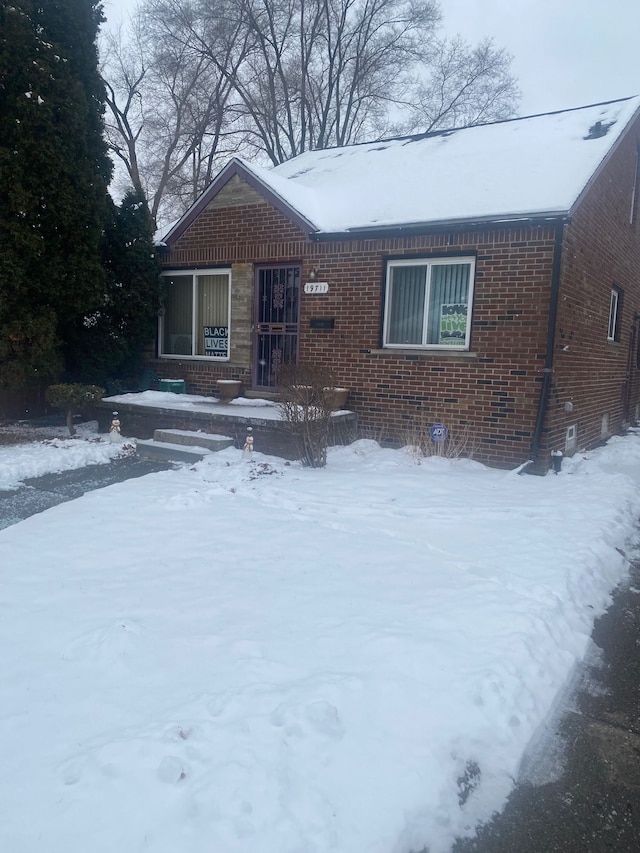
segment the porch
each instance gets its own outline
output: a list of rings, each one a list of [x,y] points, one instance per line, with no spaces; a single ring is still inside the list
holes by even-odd
[[[184,430],[226,436],[232,439],[235,447],[241,449],[244,445],[249,427],[254,440],[254,450],[292,460],[296,458],[294,446],[276,401],[259,398],[240,397],[225,403],[213,397],[156,391],[146,391],[139,393],[128,393],[105,398],[96,405],[96,415],[101,432],[108,432],[114,411],[118,412],[121,435],[150,440],[156,430]],[[356,439],[357,415],[350,410],[339,410],[332,414],[330,428],[330,445],[347,444]]]

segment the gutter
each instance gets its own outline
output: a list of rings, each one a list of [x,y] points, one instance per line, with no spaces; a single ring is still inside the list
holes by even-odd
[[[406,224],[356,227],[342,231],[331,232],[327,231],[316,231],[309,234],[309,239],[315,242],[344,241],[368,239],[407,237],[426,234],[447,232],[458,233],[481,230],[485,230],[489,227],[499,228],[540,226],[549,225],[561,221],[565,222],[566,211],[560,213],[556,211],[530,215],[517,215],[512,217],[494,216],[485,218],[446,220]]]
[[[552,383],[554,368],[555,336],[559,299],[564,228],[568,220],[564,219],[557,222],[555,228],[554,250],[547,334],[547,338],[543,381],[539,400],[534,433],[531,444],[530,459],[535,465],[538,461],[538,457]]]

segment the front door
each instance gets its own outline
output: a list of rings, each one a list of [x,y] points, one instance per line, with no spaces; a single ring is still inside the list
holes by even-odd
[[[277,375],[280,365],[297,361],[299,328],[300,267],[294,265],[273,267],[259,267],[256,271],[256,293],[254,345],[254,385],[256,389],[272,389],[277,383]]]

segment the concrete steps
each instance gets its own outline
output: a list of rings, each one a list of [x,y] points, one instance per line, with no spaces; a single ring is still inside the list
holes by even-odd
[[[136,452],[139,457],[167,461],[181,461],[194,462],[199,461],[211,453],[219,451],[234,444],[234,439],[227,436],[175,429],[155,429],[154,434],[154,439],[136,441]]]

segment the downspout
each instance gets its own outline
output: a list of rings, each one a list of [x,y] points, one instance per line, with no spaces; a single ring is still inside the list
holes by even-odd
[[[566,220],[557,221],[555,228],[554,248],[548,321],[545,361],[542,386],[538,406],[533,438],[531,443],[530,458],[534,464],[538,462],[541,438],[544,426],[549,397],[551,389],[554,366],[555,336],[559,297],[561,273],[562,251],[565,224]]]
[[[634,368],[634,363],[637,359],[637,353],[638,323],[640,320],[640,312],[635,312],[631,326],[630,333],[630,338],[627,356],[627,364],[623,405],[623,420],[628,424],[633,420],[631,417],[631,403]]]

